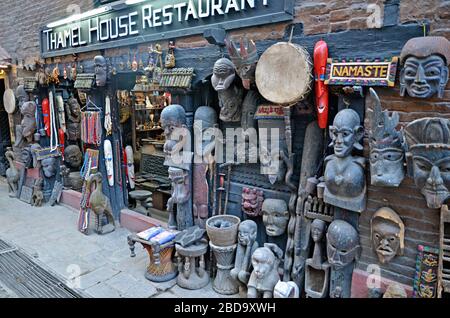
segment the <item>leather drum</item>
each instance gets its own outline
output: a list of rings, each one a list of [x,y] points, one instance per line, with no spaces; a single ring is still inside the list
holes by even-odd
[[[261,57],[258,63],[256,71],[256,83],[259,90],[263,97],[269,101],[276,104],[291,105],[304,99],[311,90],[312,86],[312,75],[313,67],[309,53],[302,47],[296,44],[285,42],[279,42],[266,50]]]

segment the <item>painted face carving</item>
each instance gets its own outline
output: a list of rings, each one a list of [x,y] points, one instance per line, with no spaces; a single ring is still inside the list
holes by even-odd
[[[42,163],[42,169],[45,177],[47,178],[51,178],[55,176],[56,174],[56,159],[54,158],[49,158],[42,160],[41,165]]]
[[[107,77],[107,68],[106,59],[102,56],[99,55],[94,58],[95,70],[96,79],[96,83],[98,87],[102,87],[106,85]]]
[[[229,59],[225,58],[220,58],[215,64],[213,69],[212,84],[213,88],[217,91],[221,91],[225,90],[229,88],[233,82],[235,78],[235,70],[234,65]]]
[[[107,172],[108,183],[110,186],[114,186],[114,161],[113,156],[112,145],[110,141],[105,139],[104,144],[104,148],[105,164]]]
[[[279,152],[273,151],[264,147],[260,147],[260,152],[261,174],[267,175],[270,183],[274,184],[277,182],[283,181],[286,173],[286,167]]]
[[[126,154],[127,158],[127,164],[128,178],[131,190],[135,188],[135,177],[134,158],[133,149],[131,146],[127,146],[125,149]]]
[[[285,233],[286,229],[289,219],[289,213],[287,205],[284,200],[274,199],[266,199],[263,204],[262,210],[263,212],[263,221],[266,228],[266,232],[268,236],[276,237],[281,235]]]
[[[397,131],[396,127],[399,121],[399,116],[397,112],[393,112],[391,117],[387,111],[382,111],[381,107],[381,103],[375,91],[371,87],[370,91],[371,99],[373,102],[373,113],[369,120],[370,124],[370,157],[371,185],[386,186],[398,187],[404,178],[404,160],[403,137],[401,132]]]
[[[425,197],[429,208],[436,209],[440,208],[444,202],[450,195],[449,191],[450,187],[450,120],[441,118],[423,118],[412,122],[405,127],[405,137],[408,148],[407,156],[408,160],[408,168],[414,179],[416,185]]]
[[[398,215],[391,208],[384,207],[377,211],[372,218],[371,223],[371,234],[373,247],[381,264],[389,263],[397,254],[402,255],[404,247],[404,224]]]
[[[360,124],[359,116],[354,110],[350,109],[344,109],[337,114],[335,118],[332,126],[330,126],[330,136],[332,140],[331,146],[333,146],[336,157],[343,158],[351,155],[353,148],[360,150],[362,150],[362,147],[359,143],[363,136],[363,128]]]
[[[336,270],[350,264],[355,260],[359,258],[360,247],[359,242],[359,235],[352,225],[342,220],[335,220],[330,225],[326,236],[327,238],[327,251],[328,261]]]
[[[64,159],[66,163],[69,167],[73,169],[78,170],[80,169],[82,162],[82,155],[81,151],[78,146],[74,145],[70,145],[65,149],[65,153]]]
[[[319,219],[316,219],[312,222],[311,227],[311,235],[313,239],[314,242],[316,243],[321,241],[325,233],[326,223],[323,221]]]
[[[248,246],[253,243],[256,239],[257,235],[257,226],[255,222],[251,220],[248,220],[241,222],[239,226],[238,237],[239,244],[243,245],[244,246]]]
[[[437,93],[438,97],[442,98],[443,94],[449,75],[448,65],[450,62],[450,42],[444,37],[421,37],[411,39],[406,43],[401,52],[401,59],[403,66],[400,76],[401,96],[405,96],[405,90],[409,96],[417,98],[429,98]]]

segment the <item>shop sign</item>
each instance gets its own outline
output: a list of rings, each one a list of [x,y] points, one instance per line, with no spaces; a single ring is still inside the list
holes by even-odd
[[[150,1],[119,1],[106,4],[93,10],[50,23],[41,32],[41,53],[44,58],[89,51],[124,46],[136,45],[142,43],[176,38],[185,36],[202,34],[207,29],[213,27],[219,27],[227,30],[291,20],[293,16],[293,0],[156,0]]]
[[[359,59],[348,59],[344,58],[338,59],[328,59],[325,85],[339,85],[352,86],[356,85],[363,86],[384,86],[393,87],[395,84],[396,72],[397,74],[398,57],[395,57],[387,59],[373,59],[369,60]]]

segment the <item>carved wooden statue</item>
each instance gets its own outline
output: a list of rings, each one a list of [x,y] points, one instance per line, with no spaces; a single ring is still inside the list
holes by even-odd
[[[218,93],[219,101],[219,105],[221,109],[220,116],[220,120],[227,122],[240,122],[242,113],[242,103],[244,95],[244,90],[235,85],[233,82],[235,78],[235,71],[233,63],[229,59],[221,58],[215,63],[213,71],[212,84],[214,88]]]
[[[371,235],[373,248],[378,257],[380,263],[384,264],[388,263],[397,255],[403,255],[404,247],[405,228],[404,224],[396,212],[390,208],[386,207],[383,207],[374,214],[371,220]]]
[[[37,179],[36,178],[33,188],[33,192],[31,201],[31,205],[35,207],[39,207],[42,206],[44,200],[44,196],[42,191],[43,185],[44,180],[41,178]]]
[[[26,102],[20,107],[20,111],[23,117],[21,124],[16,126],[16,141],[14,146],[17,147],[22,148],[32,142],[34,134],[36,130],[36,107],[37,107],[35,103],[31,101],[32,102]]]
[[[112,209],[110,201],[108,197],[103,193],[102,186],[102,173],[98,173],[90,176],[88,181],[88,186],[91,191],[89,202],[90,202],[90,209],[95,213],[96,217],[96,232],[101,235],[109,233],[115,231],[115,223]],[[102,221],[102,215],[106,215],[108,222],[106,226],[103,225]],[[92,191],[92,186],[94,188]]]
[[[247,220],[240,223],[239,227],[238,238],[238,244],[235,261],[234,267],[231,271],[231,277],[239,283],[239,289],[241,294],[244,294],[246,291],[246,287],[250,277],[251,271],[251,258],[255,251],[258,247],[258,242],[256,241],[257,233],[257,224],[251,220]]]
[[[417,98],[429,98],[436,94],[438,98],[442,98],[449,76],[449,71],[448,66],[450,63],[450,41],[441,36],[428,36],[426,37],[419,37],[410,39],[405,45],[402,50],[400,58],[403,67],[400,74],[400,92],[401,96],[405,96],[406,91],[409,96]]]
[[[15,156],[13,151],[7,151],[5,155],[6,159],[7,159],[9,164],[9,168],[6,171],[6,176],[8,184],[9,192],[9,196],[13,198],[17,197],[18,185],[19,180],[20,176],[18,169],[16,168],[14,160],[15,160]]]
[[[353,149],[362,150],[362,145],[358,142],[362,139],[364,130],[360,123],[359,115],[353,109],[344,109],[337,114],[330,129],[330,136],[333,142],[329,145],[334,147],[334,155],[328,156],[325,160],[326,167],[324,175],[326,186],[324,196],[324,202],[351,211],[361,212],[365,210],[366,202],[365,157],[352,156]]]
[[[265,243],[264,247],[256,249],[252,256],[252,262],[253,270],[248,283],[248,289],[247,298],[272,298],[274,289],[280,278],[278,271],[279,265],[283,257],[283,252],[276,244]]]
[[[284,200],[276,199],[266,199],[263,204],[262,209],[263,216],[263,220],[266,230],[266,234],[269,236],[274,237],[283,235],[286,231],[287,226],[289,221],[289,213],[287,205]]]
[[[169,213],[169,227],[181,231],[185,230],[193,225],[193,217],[191,203],[191,186],[189,172],[181,169],[170,167],[169,170],[169,179],[171,180],[172,188],[172,194],[167,204],[167,209]],[[176,204],[176,210],[174,209]]]
[[[80,140],[81,136],[81,109],[79,104],[76,98],[72,97],[71,96],[65,105],[65,110],[67,125],[67,133],[66,131],[68,141],[76,141]]]
[[[323,260],[322,253],[323,246],[322,241],[325,235],[326,228],[326,224],[323,220],[315,219],[311,226],[311,235],[315,244],[312,258],[306,260],[305,279],[305,290],[308,297],[315,298],[325,298],[328,294],[328,290],[330,274],[330,267],[329,263]]]
[[[429,208],[436,209],[440,208],[444,202],[450,195],[449,191],[450,187],[450,175],[448,172],[450,165],[450,120],[443,118],[421,118],[410,123],[405,127],[404,132],[407,147],[407,151],[406,155],[409,175],[414,178],[415,183],[425,197]]]
[[[370,162],[371,184],[377,186],[398,187],[404,178],[405,174],[404,167],[404,145],[402,133],[395,128],[399,122],[399,116],[397,112],[393,112],[390,117],[388,110],[382,111],[380,100],[374,89],[370,88],[370,94],[373,105],[373,111],[369,119],[370,125]]]
[[[99,87],[103,87],[106,85],[108,72],[107,71],[107,64],[106,60],[103,56],[99,55],[94,58],[94,64],[96,81],[96,85]]]
[[[330,287],[330,298],[350,298],[352,277],[355,260],[358,260],[361,248],[359,241],[359,234],[353,226],[345,221],[341,220],[335,220],[330,225],[326,236],[327,240],[327,252],[328,262],[331,266]]]
[[[197,109],[194,119],[194,130],[195,136],[202,136],[203,140],[196,145],[197,148],[195,152],[196,158],[193,168],[193,182],[195,190],[193,194],[193,205],[194,223],[204,229],[212,204],[211,200],[212,196],[211,191],[214,182],[215,174],[215,151],[216,141],[211,131],[217,126],[217,115],[213,108],[206,106],[202,106]]]

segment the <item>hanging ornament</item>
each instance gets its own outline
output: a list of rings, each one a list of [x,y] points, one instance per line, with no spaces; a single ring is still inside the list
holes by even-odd
[[[63,72],[63,76],[64,80],[67,80],[68,76],[68,72],[65,64]]]
[[[107,173],[108,183],[111,187],[114,186],[114,162],[112,146],[111,142],[109,140],[105,140],[104,143],[104,148],[105,164]]]
[[[112,125],[111,108],[111,104],[109,96],[106,96],[105,105],[105,118],[104,127],[106,131],[106,135],[108,136],[112,135]]]
[[[174,52],[175,46],[175,45],[173,41],[169,41],[168,48],[168,52],[165,59],[165,67],[168,68],[174,68],[176,65],[176,61]]]
[[[138,63],[136,59],[136,55],[135,53],[134,58],[132,64],[132,71],[135,72],[137,71],[139,66]]]
[[[48,98],[44,98],[42,102],[42,109],[44,124],[44,128],[45,132],[48,137],[50,136],[50,111],[49,100]]]

